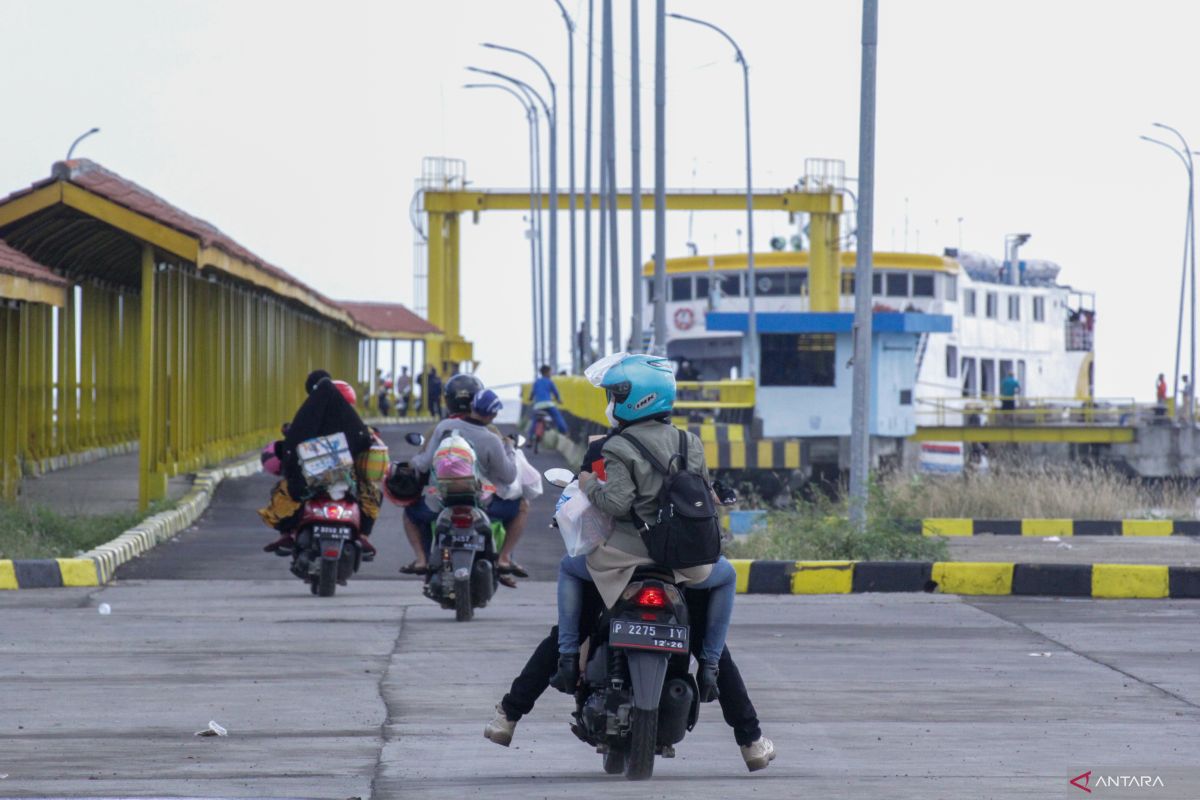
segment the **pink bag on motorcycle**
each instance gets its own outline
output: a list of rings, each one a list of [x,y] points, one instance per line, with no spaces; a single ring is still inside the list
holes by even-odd
[[[435,476],[440,480],[462,478],[472,478],[476,475],[475,468],[476,458],[474,450],[464,438],[456,434],[452,434],[441,441],[435,453],[433,463]]]

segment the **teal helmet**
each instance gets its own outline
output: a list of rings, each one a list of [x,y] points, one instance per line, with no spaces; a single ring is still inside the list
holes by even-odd
[[[604,389],[612,405],[613,415],[616,420],[627,423],[667,414],[672,410],[676,395],[676,384],[672,362],[660,357],[637,354],[623,357],[611,364],[595,384]]]

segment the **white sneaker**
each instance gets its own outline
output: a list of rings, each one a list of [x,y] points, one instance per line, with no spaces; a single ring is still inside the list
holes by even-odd
[[[496,704],[497,716],[486,725],[484,732],[484,737],[507,748],[510,744],[518,721],[509,720],[501,704]]]
[[[774,746],[770,739],[761,736],[757,740],[746,746],[741,746],[740,750],[747,767],[750,772],[765,769],[775,758],[776,754]]]

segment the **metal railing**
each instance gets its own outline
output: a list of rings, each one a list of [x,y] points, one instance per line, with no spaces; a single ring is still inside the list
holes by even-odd
[[[1173,418],[1175,409],[1173,402],[1163,406],[1151,403],[1140,403],[1128,397],[1082,399],[1045,397],[1040,398],[984,396],[970,397],[917,398],[915,415],[919,426],[953,427],[958,426],[1093,426],[1126,427]],[[1011,408],[1005,408],[1005,400],[1011,400]]]

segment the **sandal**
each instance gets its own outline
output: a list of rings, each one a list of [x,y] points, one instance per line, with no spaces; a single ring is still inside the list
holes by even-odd
[[[415,560],[400,568],[399,572],[403,574],[416,575],[427,575],[429,571],[428,566],[417,566],[417,562]]]
[[[497,564],[497,573],[500,575],[514,575],[521,578],[528,578],[529,574],[523,566],[513,560],[507,565],[503,565]]]
[[[517,581],[510,575],[505,573],[499,573],[497,576],[497,581],[502,585],[509,588],[515,589],[518,585]]]

